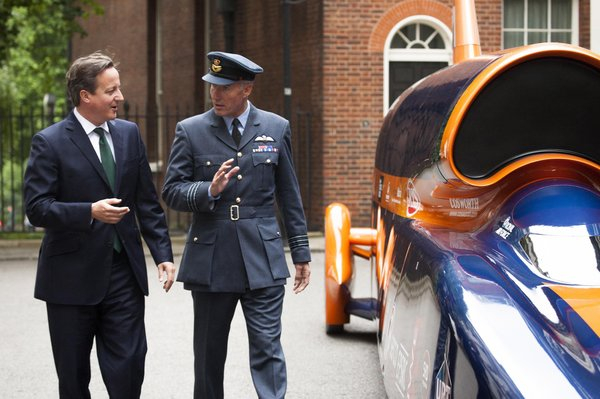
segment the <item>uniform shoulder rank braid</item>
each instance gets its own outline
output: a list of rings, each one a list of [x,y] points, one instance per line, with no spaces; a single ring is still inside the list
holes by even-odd
[[[304,234],[306,235],[299,235],[292,237],[288,238],[288,243],[290,250],[293,249],[300,247],[309,246],[308,235]]]

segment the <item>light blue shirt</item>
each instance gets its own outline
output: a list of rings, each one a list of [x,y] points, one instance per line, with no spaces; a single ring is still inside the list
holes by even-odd
[[[238,128],[239,132],[243,135],[246,124],[248,119],[250,107],[250,103],[251,102],[247,101],[246,108],[244,112],[240,115],[237,118],[239,122]],[[224,116],[223,118],[225,122],[229,133],[231,136],[233,127],[233,123],[232,123],[235,118],[230,116]]]

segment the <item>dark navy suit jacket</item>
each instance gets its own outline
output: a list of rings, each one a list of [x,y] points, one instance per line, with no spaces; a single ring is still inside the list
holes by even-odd
[[[35,297],[51,303],[78,305],[92,305],[100,302],[107,291],[110,276],[114,231],[119,236],[138,284],[144,295],[148,294],[147,272],[140,234],[144,237],[156,264],[174,260],[163,210],[159,203],[146,155],[137,124],[118,119],[108,122],[115,153],[116,167],[115,192],[111,189],[100,161],[88,137],[72,112],[67,118],[41,131],[33,137],[30,156],[25,176],[24,189],[27,216],[33,225],[46,228],[40,250],[35,288]],[[91,204],[98,200],[113,197],[122,199],[122,203],[116,206],[128,206],[131,211],[116,225],[106,224],[91,218]]]
[[[291,134],[289,122],[276,114],[260,110],[251,105],[241,143],[237,147],[222,118],[211,110],[178,123],[162,194],[164,200],[171,207],[180,211],[193,212],[194,216],[182,258],[178,278],[187,289],[222,292],[243,292],[247,289],[255,289],[284,284],[289,273],[285,258],[281,233],[276,217],[276,203],[280,211],[287,234],[293,263],[310,262],[310,255],[305,218],[291,153]],[[214,175],[222,163],[232,157],[240,168],[238,176],[233,178],[214,205],[208,196],[208,189]]]

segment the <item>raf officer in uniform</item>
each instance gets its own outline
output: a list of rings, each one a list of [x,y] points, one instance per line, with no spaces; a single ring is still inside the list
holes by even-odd
[[[284,398],[286,389],[286,369],[284,356],[280,342],[282,309],[286,279],[290,276],[285,258],[281,234],[276,217],[276,202],[282,214],[295,271],[294,292],[299,293],[309,284],[310,256],[305,218],[292,158],[290,124],[284,118],[257,108],[248,100],[253,88],[255,76],[264,71],[261,67],[241,55],[213,51],[207,55],[211,65],[203,80],[209,83],[213,108],[202,114],[178,122],[162,194],[167,204],[175,210],[193,212],[193,219],[177,279],[192,293],[194,313],[195,398],[222,398],[224,369],[230,325],[238,300],[243,310],[249,337],[251,375],[259,398]]]

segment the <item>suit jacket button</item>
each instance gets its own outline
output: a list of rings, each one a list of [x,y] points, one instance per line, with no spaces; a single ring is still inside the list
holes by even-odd
[[[235,200],[235,202],[239,204],[240,202],[241,204],[241,198],[239,197],[238,196]]]
[[[240,180],[242,180],[243,176],[242,178],[242,175],[237,175],[237,179]]]
[[[237,155],[238,158],[241,158],[242,156],[242,152],[238,152]]]
[[[195,236],[193,239],[194,242],[197,242],[198,240],[197,236],[196,238]]]
[[[210,166],[211,164],[211,162],[210,161],[206,161],[206,166]]]

